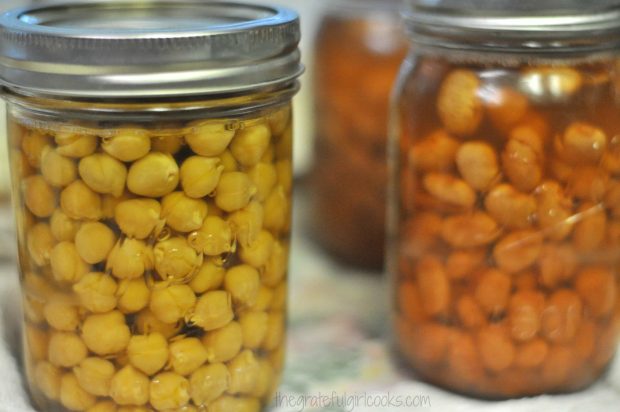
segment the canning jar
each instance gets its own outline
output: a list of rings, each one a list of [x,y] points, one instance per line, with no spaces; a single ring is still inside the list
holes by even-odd
[[[291,199],[291,99],[298,88],[297,78],[302,70],[298,53],[299,25],[297,14],[285,8],[185,0],[177,2],[83,1],[13,10],[2,17],[0,28],[1,77],[8,106],[9,140],[25,319],[23,326],[23,363],[30,395],[40,411],[258,411],[271,401],[281,374],[284,350]]]
[[[456,0],[433,2],[412,0],[405,15],[414,50],[405,61],[394,104],[394,126],[391,147],[394,158],[390,227],[390,258],[396,343],[404,360],[425,380],[464,393],[490,399],[579,390],[589,385],[605,371],[615,353],[620,327],[619,275],[620,251],[620,82],[618,55],[620,40],[620,2],[535,2],[469,1],[469,12]]]
[[[361,1],[337,1],[325,11],[317,39],[315,51],[315,79],[316,119],[315,160],[311,175],[312,197],[312,226],[315,236],[323,246],[335,256],[351,264],[376,269],[383,266],[385,219],[385,196],[387,181],[386,147],[387,141],[389,96],[401,62],[406,53],[406,38],[401,26],[396,1],[365,0]]]

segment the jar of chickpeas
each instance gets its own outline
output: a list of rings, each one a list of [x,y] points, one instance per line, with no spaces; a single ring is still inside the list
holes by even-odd
[[[298,88],[297,78],[301,74],[298,15],[285,8],[186,0],[176,2],[82,1],[21,9],[9,12],[0,19],[0,73],[8,106],[9,141],[25,320],[23,330],[23,365],[31,398],[40,411],[136,412],[141,411],[260,412],[271,400],[280,379],[284,353],[291,200],[291,99]]]
[[[588,386],[604,373],[616,350],[620,328],[620,75],[618,68],[620,37],[620,2],[538,1],[470,1],[467,10],[461,1],[410,1],[405,16],[415,51],[405,61],[394,103],[393,153],[389,261],[392,283],[395,342],[401,357],[424,380],[459,392],[483,398],[510,398],[544,393],[571,392]]]
[[[349,264],[370,269],[382,269],[384,258],[387,170],[386,154],[388,127],[389,97],[402,60],[406,54],[407,44],[398,11],[399,0],[335,0],[325,11],[316,41],[314,70],[315,74],[316,116],[315,163],[311,173],[312,205],[312,226],[314,235],[332,255]]]

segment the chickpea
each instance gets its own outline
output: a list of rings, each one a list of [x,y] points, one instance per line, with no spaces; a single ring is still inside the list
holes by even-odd
[[[235,131],[229,129],[225,123],[221,122],[206,121],[193,125],[192,131],[186,136],[186,140],[191,149],[196,153],[203,156],[218,156],[227,148],[235,135]]]
[[[112,230],[105,224],[97,222],[87,222],[82,224],[75,237],[75,243],[78,253],[83,260],[90,264],[96,264],[104,261],[116,243],[116,236]]]
[[[169,339],[178,333],[182,326],[180,323],[165,323],[161,321],[149,310],[145,309],[138,313],[135,323],[137,331],[141,334],[159,333]]]
[[[483,273],[475,290],[475,298],[484,311],[491,316],[496,316],[502,313],[507,309],[509,301],[511,289],[511,279],[507,274],[495,269],[488,269]]]
[[[515,360],[515,365],[520,368],[531,369],[541,366],[545,360],[549,352],[549,346],[542,338],[536,338],[518,346],[517,352]]]
[[[225,150],[219,157],[221,162],[223,166],[224,167],[223,172],[234,172],[239,171],[239,166],[236,161],[230,150]]]
[[[233,394],[251,394],[255,387],[259,373],[259,365],[252,351],[246,349],[229,362],[228,367],[230,375],[230,384],[228,389],[228,393]]]
[[[139,406],[147,404],[149,400],[149,387],[150,383],[148,377],[138,371],[129,364],[115,374],[111,381],[109,395],[118,405],[132,405]]]
[[[179,152],[184,144],[184,140],[182,136],[178,135],[168,135],[166,136],[159,136],[151,138],[151,144],[152,150],[157,152],[168,153],[173,155]]]
[[[202,253],[208,256],[217,256],[231,251],[233,238],[232,229],[229,223],[217,216],[207,216],[200,230],[189,235],[188,239],[189,243],[197,252]]]
[[[239,412],[259,412],[261,407],[259,400],[254,398],[240,397],[235,397],[224,395],[213,401],[209,406],[209,412],[228,412],[232,411]]]
[[[259,289],[259,292],[257,297],[257,301],[253,308],[254,310],[261,311],[268,310],[271,306],[273,301],[274,293],[271,288],[261,285]]]
[[[190,246],[185,238],[179,237],[175,237],[157,243],[153,250],[155,268],[161,279],[168,279],[181,280],[186,279],[196,271],[202,264],[203,257],[197,254],[195,250]]]
[[[288,246],[276,240],[273,245],[272,252],[261,274],[261,279],[263,284],[269,287],[274,287],[284,279],[286,275],[288,264]]]
[[[87,410],[87,412],[118,412],[116,404],[112,401],[104,401],[96,404]]]
[[[49,338],[46,332],[27,323],[24,330],[25,347],[33,360],[38,361],[46,360],[47,359],[49,344]]]
[[[278,348],[283,343],[285,330],[285,324],[286,320],[281,312],[277,311],[272,311],[269,315],[266,334],[264,339],[262,343],[262,348],[266,350],[274,350]]]
[[[239,252],[240,257],[242,261],[256,268],[264,267],[272,254],[275,240],[273,236],[269,231],[261,230],[258,234],[254,242],[250,243],[247,245],[242,245]]]
[[[545,297],[541,293],[532,291],[522,291],[514,294],[510,300],[508,316],[510,325],[510,333],[513,339],[519,341],[527,341],[533,339],[540,331],[542,314],[545,306]]]
[[[278,109],[270,114],[269,114],[267,118],[269,126],[273,135],[277,136],[283,134],[290,123],[291,117],[291,107],[287,105]]]
[[[592,125],[582,122],[574,122],[565,130],[564,134],[555,141],[555,148],[559,155],[565,160],[572,163],[598,163],[601,159],[607,147],[607,137],[604,131]]]
[[[218,264],[213,260],[209,260],[203,263],[195,277],[191,281],[189,285],[196,294],[201,294],[210,290],[218,289],[222,285],[226,271],[224,267]]]
[[[38,223],[29,229],[26,236],[27,240],[27,246],[30,259],[38,266],[44,266],[49,263],[51,252],[56,243],[51,229],[49,225],[44,223]]]
[[[263,207],[259,202],[251,201],[246,207],[231,214],[228,220],[233,230],[236,239],[240,244],[242,246],[247,246],[255,242],[256,239],[263,226]]]
[[[42,154],[45,148],[49,146],[51,142],[49,136],[45,135],[38,131],[33,130],[29,130],[24,133],[21,143],[21,150],[24,154],[30,166],[36,168],[40,168]]]
[[[260,202],[265,201],[278,181],[278,175],[274,164],[261,162],[252,167],[248,172],[248,176],[256,188],[255,199]]]
[[[131,199],[120,202],[116,207],[114,217],[119,227],[124,234],[131,238],[142,240],[157,232],[157,229],[164,225],[161,219],[161,207],[158,201],[151,199]]]
[[[603,267],[592,267],[582,270],[576,278],[575,285],[575,289],[583,300],[585,305],[593,316],[597,318],[605,318],[610,315],[616,305],[617,299],[616,278],[614,274],[610,269]]]
[[[458,317],[462,325],[469,329],[476,329],[486,325],[486,317],[480,305],[474,297],[468,295],[464,295],[456,302],[456,308]]]
[[[61,209],[56,209],[53,213],[50,219],[50,225],[51,231],[55,239],[60,242],[64,241],[68,241],[70,242],[74,241],[76,234],[80,227],[81,223],[68,217]]]
[[[570,219],[572,215],[572,201],[565,196],[561,187],[557,182],[551,181],[546,181],[539,186],[536,191],[538,206],[537,216],[540,227],[545,231],[545,234],[554,240],[561,240],[567,237],[571,232],[573,228],[573,221]]]
[[[72,183],[63,190],[61,194],[60,202],[63,212],[69,217],[76,220],[97,220],[101,218],[102,214],[102,210],[101,197],[90,189],[84,182],[78,180]]]
[[[119,204],[127,200],[135,198],[135,196],[127,191],[125,191],[118,197],[111,195],[102,195],[101,202],[102,218],[105,219],[111,220],[115,218],[115,214],[116,208]]]
[[[196,303],[196,296],[190,287],[186,285],[172,285],[162,289],[156,289],[152,291],[149,308],[154,315],[160,320],[165,323],[175,323],[189,314]]]
[[[132,162],[141,158],[148,154],[151,148],[151,140],[146,130],[127,128],[118,130],[115,136],[111,138],[103,140],[102,147],[105,152],[114,157],[124,162]]]
[[[61,155],[49,146],[48,146],[43,149],[41,156],[41,173],[44,179],[53,187],[62,187],[66,186],[75,180],[77,176],[77,169],[75,163],[70,159]]]
[[[44,180],[42,176],[37,175],[25,178],[23,182],[23,196],[25,205],[36,217],[43,218],[50,217],[53,213],[56,207],[57,199],[54,189]]]
[[[166,364],[169,358],[169,352],[167,340],[162,334],[156,332],[146,335],[136,335],[132,336],[127,348],[127,355],[132,366],[150,376],[161,370]]]
[[[116,371],[114,366],[110,361],[95,357],[85,359],[77,366],[72,369],[80,386],[86,391],[92,395],[99,396],[108,396],[111,381]]]
[[[267,333],[269,317],[267,313],[256,311],[250,311],[241,315],[239,319],[239,323],[242,329],[243,342],[243,346],[248,349],[257,349],[259,348]]]
[[[198,406],[204,406],[208,405],[223,394],[228,389],[230,382],[230,374],[227,367],[222,363],[213,363],[199,368],[192,374],[190,380],[191,396],[194,403]]]
[[[525,269],[534,264],[537,260],[542,249],[542,237],[538,231],[527,230],[516,231],[509,234],[500,240],[496,245],[493,251],[493,255],[498,266],[502,270],[508,273],[516,273]]]
[[[477,341],[482,361],[486,368],[493,372],[500,372],[507,369],[513,364],[516,353],[516,348],[507,336],[504,330],[496,326],[490,326],[478,332]]]
[[[504,172],[512,184],[519,190],[523,192],[529,192],[536,188],[541,182],[543,174],[541,165],[542,163],[541,155],[537,152],[536,147],[532,147],[531,145],[515,139],[510,139],[506,145],[502,154],[502,160]]]
[[[74,333],[62,332],[55,332],[51,334],[48,349],[48,358],[51,364],[58,367],[70,368],[80,363],[87,355],[87,348],[81,338]]]
[[[56,134],[55,141],[58,146],[56,150],[61,155],[73,158],[82,158],[91,154],[94,153],[97,147],[98,143],[97,137],[92,135],[61,132]]]
[[[276,233],[280,233],[288,230],[288,226],[291,214],[289,201],[289,197],[284,190],[282,186],[278,185],[273,190],[264,202],[264,227],[269,230]]]
[[[596,250],[603,244],[606,235],[607,217],[605,210],[600,204],[596,205],[591,203],[585,203],[578,209],[577,220],[575,227],[573,237],[573,244],[578,251],[585,252],[591,252]]]
[[[58,400],[60,396],[61,382],[62,373],[60,369],[48,362],[41,362],[36,365],[34,376],[34,379],[38,388],[40,389],[44,396],[51,400]]]
[[[486,258],[486,251],[483,249],[472,249],[470,250],[456,250],[449,255],[447,260],[445,269],[446,273],[450,279],[462,279],[469,276],[482,266]]]
[[[27,296],[32,297],[40,301],[47,301],[50,295],[54,294],[54,289],[51,284],[47,281],[46,277],[41,276],[34,272],[25,272],[23,276],[22,282],[23,288]]]
[[[133,163],[129,170],[127,178],[127,186],[130,191],[140,196],[151,197],[162,197],[174,191],[179,182],[179,169],[174,158],[170,154],[166,154],[158,152],[152,152]]]
[[[126,348],[129,342],[131,335],[129,328],[125,323],[125,319],[122,313],[118,311],[114,311],[103,314],[94,314],[87,317],[82,326],[82,337],[88,348],[93,352],[99,355],[111,355],[120,352]]]
[[[159,411],[164,411],[184,407],[190,400],[190,385],[187,379],[174,373],[168,372],[164,372],[154,377],[150,383],[150,403],[152,407]]]
[[[424,188],[433,196],[439,200],[453,206],[464,208],[471,208],[475,205],[476,197],[474,190],[464,181],[447,174],[433,173],[429,173],[424,177],[423,182]]]
[[[175,372],[182,376],[186,376],[192,373],[206,362],[209,355],[206,349],[198,338],[186,338],[174,342],[170,344],[170,364]]]
[[[90,266],[80,257],[77,249],[74,243],[68,242],[60,242],[53,249],[50,256],[50,262],[53,276],[56,281],[67,283],[76,283],[90,270]]]
[[[161,216],[165,219],[167,224],[173,229],[180,232],[190,232],[199,229],[202,225],[207,214],[207,204],[204,200],[187,197],[183,192],[173,192],[163,198]]]
[[[524,229],[530,227],[534,216],[537,210],[537,204],[534,197],[520,192],[510,185],[506,184],[501,184],[494,187],[485,198],[485,207],[490,216],[501,225],[509,228],[520,229]]]
[[[227,362],[234,358],[241,350],[243,343],[242,329],[239,323],[232,321],[223,327],[218,329],[207,332],[202,339],[202,342],[206,349],[209,357],[207,359],[209,363]]]
[[[520,122],[526,114],[529,108],[528,97],[509,87],[502,87],[500,88],[485,88],[484,92],[485,102],[485,107],[491,121],[498,130],[505,132]]]
[[[119,197],[124,193],[127,176],[127,169],[123,163],[106,154],[100,153],[96,153],[86,157],[82,158],[79,163],[79,173],[84,182],[92,190],[101,194],[109,194],[115,197]]]
[[[103,313],[108,312],[115,308],[117,303],[117,298],[115,295],[117,291],[117,285],[113,278],[103,273],[88,273],[77,283],[73,286],[73,290],[76,294],[82,306],[93,313]]]
[[[282,281],[274,288],[272,301],[271,304],[271,310],[284,310],[286,305],[288,289],[286,281]],[[256,309],[258,308],[253,308]]]
[[[568,281],[573,275],[577,266],[577,259],[574,250],[570,246],[561,244],[545,244],[542,249],[538,259],[538,265],[540,276],[540,282],[545,286],[549,288],[555,288],[562,283]]]
[[[40,324],[45,321],[43,313],[44,302],[34,299],[30,297],[26,296],[22,301],[24,314],[26,319],[31,322],[35,324]]]
[[[197,199],[202,198],[214,192],[218,184],[224,168],[219,158],[213,158],[198,156],[192,156],[185,160],[181,166],[180,173],[181,184],[185,193],[188,197]]]
[[[440,314],[447,310],[450,300],[450,284],[442,264],[436,257],[430,256],[426,256],[417,264],[416,269],[417,280],[423,307],[428,315],[433,316]]]
[[[211,291],[202,295],[197,302],[194,313],[191,317],[191,322],[207,331],[218,329],[231,322],[234,316],[232,309],[232,296],[227,291]]]
[[[83,411],[93,406],[96,402],[96,397],[90,394],[81,388],[77,379],[73,373],[67,373],[62,376],[60,386],[60,403],[69,410],[79,411]]]
[[[480,212],[474,212],[470,214],[456,215],[445,219],[441,225],[441,235],[444,240],[453,247],[458,248],[466,248],[484,246],[494,241],[501,233],[497,223],[487,214]]]
[[[120,279],[134,279],[142,276],[145,271],[152,268],[154,259],[153,252],[143,241],[127,238],[118,241],[109,254],[106,264],[106,268],[111,271],[114,276]]]
[[[149,303],[151,295],[151,291],[146,284],[144,278],[137,278],[139,279],[124,280],[120,282],[117,293],[116,294],[118,298],[118,309],[122,312],[126,314],[136,313],[147,307]]]
[[[233,212],[247,206],[250,200],[257,190],[247,174],[240,172],[224,172],[221,177],[216,190],[215,202],[218,207],[227,212]]]
[[[461,175],[468,184],[474,189],[481,191],[486,191],[499,177],[499,167],[497,157],[493,148],[486,143],[478,141],[471,141],[461,145],[456,154],[456,164]]]
[[[71,332],[76,330],[80,321],[77,308],[69,303],[67,298],[59,295],[51,297],[44,307],[44,315],[47,323],[55,329],[59,331]]]
[[[238,131],[236,135],[230,144],[230,150],[238,163],[246,167],[251,167],[257,164],[262,158],[270,143],[271,137],[271,132],[267,126],[263,124],[259,124]]]
[[[542,331],[547,340],[553,343],[568,343],[574,339],[581,323],[583,307],[582,301],[576,293],[568,289],[559,289],[550,296],[543,312],[542,323]]]
[[[260,277],[258,271],[249,265],[238,265],[228,270],[224,280],[225,289],[230,293],[234,302],[241,305],[249,307],[253,306],[256,301],[260,284]]]
[[[478,91],[480,86],[480,81],[474,72],[466,70],[453,70],[444,80],[439,91],[437,102],[437,108],[439,116],[446,129],[451,133],[468,136],[476,132],[483,118],[483,105],[478,95]]]

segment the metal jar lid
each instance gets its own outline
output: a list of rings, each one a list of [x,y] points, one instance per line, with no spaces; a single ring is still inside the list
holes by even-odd
[[[58,96],[128,98],[230,94],[272,87],[295,80],[303,71],[298,44],[300,39],[299,18],[295,12],[286,8],[195,0],[76,0],[15,9],[0,16],[0,81],[23,92]]]
[[[620,46],[620,0],[417,0],[406,0],[407,5],[403,13],[412,39],[418,44],[460,50],[477,49],[534,54],[551,54],[559,52],[577,55],[605,51],[617,51]]]

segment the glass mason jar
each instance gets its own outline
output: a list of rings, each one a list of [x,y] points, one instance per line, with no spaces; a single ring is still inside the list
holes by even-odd
[[[300,72],[298,15],[288,9],[186,0],[179,2],[84,1],[14,10],[0,20],[0,73],[8,106],[9,140],[24,308],[24,367],[31,397],[40,411],[201,411],[259,411],[272,400],[283,368],[291,198],[291,99],[297,90]]]
[[[315,80],[316,118],[315,163],[311,174],[312,196],[312,230],[322,245],[335,256],[349,263],[374,269],[381,268],[383,264],[385,221],[385,196],[387,181],[386,147],[387,143],[389,96],[399,68],[406,51],[406,37],[401,26],[396,1],[339,1],[326,10],[319,32],[315,52]]]
[[[588,386],[604,372],[615,353],[620,327],[619,275],[620,249],[620,82],[618,59],[620,40],[620,2],[596,2],[587,7],[581,2],[534,2],[473,1],[475,12],[465,12],[457,0],[434,2],[412,1],[405,15],[414,47],[404,65],[394,104],[394,125],[391,147],[394,162],[390,226],[390,258],[396,343],[402,357],[422,379],[460,392],[486,398],[503,398],[577,390]]]

